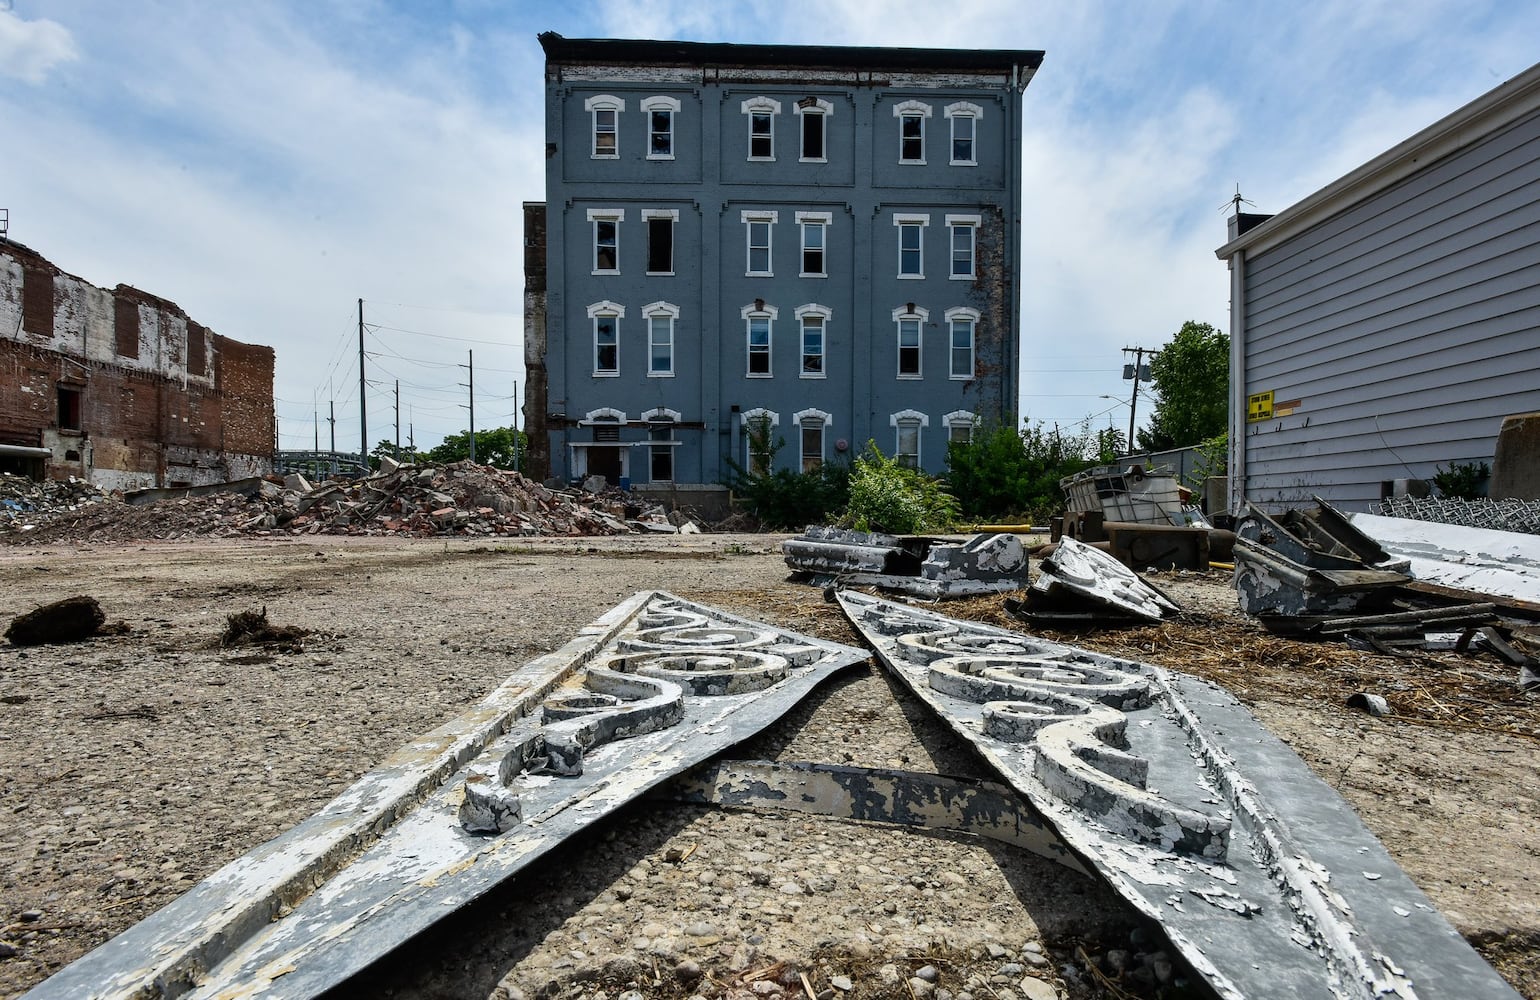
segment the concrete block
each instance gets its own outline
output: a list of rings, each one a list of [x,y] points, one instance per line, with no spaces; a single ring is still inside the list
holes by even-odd
[[[284,484],[285,488],[301,493],[309,493],[313,488],[311,483],[301,474],[296,472],[287,474],[284,479]]]

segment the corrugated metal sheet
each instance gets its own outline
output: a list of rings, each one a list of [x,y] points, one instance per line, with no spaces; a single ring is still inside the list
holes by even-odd
[[[1246,261],[1246,393],[1272,392],[1277,416],[1246,425],[1248,497],[1266,508],[1299,504],[1314,494],[1358,510],[1379,498],[1381,481],[1409,477],[1430,478],[1440,464],[1491,460],[1502,416],[1540,408],[1540,113],[1532,113]]]

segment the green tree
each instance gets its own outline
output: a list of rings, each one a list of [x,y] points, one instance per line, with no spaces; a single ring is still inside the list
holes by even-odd
[[[959,513],[959,501],[947,490],[947,484],[882,453],[873,442],[868,441],[866,453],[856,459],[849,480],[849,502],[843,522],[858,530],[900,534],[907,534],[945,530],[955,522]]]
[[[1149,426],[1138,431],[1137,438],[1141,448],[1154,451],[1195,445],[1225,432],[1228,425],[1229,372],[1230,344],[1226,334],[1206,323],[1188,321],[1151,361],[1154,407]]]
[[[427,457],[422,453],[414,451],[411,447],[404,445],[398,448],[392,439],[383,439],[369,452],[369,461],[371,468],[379,469],[381,457],[387,456],[402,464],[413,464],[423,460]]]
[[[478,430],[475,435],[476,449],[475,459],[478,464],[504,469],[521,468],[523,456],[527,450],[527,435],[511,427],[500,427],[486,430]],[[446,436],[441,444],[428,452],[427,456],[432,462],[449,463],[470,458],[470,438],[469,431]]]

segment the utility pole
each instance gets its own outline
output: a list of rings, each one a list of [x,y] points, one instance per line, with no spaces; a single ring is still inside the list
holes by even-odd
[[[331,453],[334,457],[336,450],[335,427],[336,420],[335,415],[335,400],[329,400],[330,448]]]
[[[1142,347],[1125,347],[1122,351],[1136,355],[1133,365],[1124,364],[1124,380],[1132,379],[1133,385],[1130,407],[1130,419],[1126,453],[1131,454],[1136,450],[1134,440],[1139,382],[1151,380],[1147,365],[1143,365],[1143,359],[1146,354],[1153,356],[1156,352]]]
[[[359,366],[360,370],[359,377],[361,436],[360,462],[366,464],[368,452],[367,435],[366,390],[364,337],[363,300],[358,298],[358,320]]]
[[[399,458],[400,454],[400,408],[399,379],[394,382],[395,387],[394,391],[395,401],[394,407],[395,423],[395,443],[396,457]]]
[[[318,405],[318,394],[313,390],[313,413],[314,437],[313,452],[319,453],[319,428]]]
[[[468,368],[468,383],[461,383],[462,387],[466,387],[468,391],[469,433],[469,459],[474,464],[476,460],[476,446],[474,416],[474,380],[473,351],[468,349],[468,364],[464,367]]]

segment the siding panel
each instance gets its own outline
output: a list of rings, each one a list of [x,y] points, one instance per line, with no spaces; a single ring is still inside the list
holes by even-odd
[[[1312,493],[1360,510],[1379,497],[1381,481],[1409,477],[1427,478],[1449,462],[1491,461],[1500,420],[1507,414],[1540,409],[1540,114],[1531,114],[1246,262],[1246,392],[1274,391],[1275,403],[1300,401],[1291,414],[1246,426],[1247,495],[1254,501],[1274,507],[1307,502]]]

